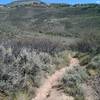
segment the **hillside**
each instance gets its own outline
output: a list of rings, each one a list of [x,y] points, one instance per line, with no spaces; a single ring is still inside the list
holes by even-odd
[[[94,4],[71,5],[63,4],[55,4],[47,5],[39,0],[21,0],[19,1],[15,1],[7,5],[0,9],[0,100],[41,100],[57,100],[100,100],[100,5]],[[39,4],[41,6],[32,6],[35,1]],[[32,3],[32,5],[29,4]]]
[[[100,7],[98,6],[96,7],[91,8],[87,7],[70,7],[58,9],[54,8],[35,8],[33,7],[29,8],[25,7],[11,8],[3,10],[3,12],[1,9],[0,18],[0,27],[1,31],[11,32],[14,31],[18,30],[22,32],[24,32],[23,31],[32,33],[36,32],[41,33],[64,36],[78,36],[81,34],[92,32],[93,33],[99,33],[100,31]],[[5,17],[2,17],[3,16]],[[6,27],[3,27],[4,26]]]
[[[23,6],[23,5],[27,6],[30,5],[28,6],[34,5],[38,5],[43,6],[44,5],[45,7],[46,4],[40,0],[16,0],[12,2],[6,5],[6,6],[10,7]]]

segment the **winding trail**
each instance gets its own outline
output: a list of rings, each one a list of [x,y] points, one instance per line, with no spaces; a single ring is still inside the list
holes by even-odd
[[[79,65],[79,60],[75,58],[70,57],[70,62],[69,67],[65,67],[55,72],[53,75],[49,76],[48,80],[47,78],[46,80],[42,86],[37,90],[36,97],[31,100],[74,100],[74,98],[69,96],[67,96],[63,94],[62,94],[59,92],[55,90],[54,91],[53,95],[54,93],[54,99],[52,96],[51,98],[53,99],[47,99],[47,97],[50,91],[52,91],[52,87],[57,84],[57,81],[62,78],[66,70],[66,72],[68,72],[74,68],[73,64],[74,65]],[[62,98],[61,99],[59,98],[60,99],[55,98],[55,95],[57,97],[58,94],[60,98],[61,96]]]

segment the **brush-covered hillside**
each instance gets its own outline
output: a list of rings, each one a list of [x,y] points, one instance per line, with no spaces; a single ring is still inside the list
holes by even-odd
[[[4,32],[12,32],[16,33],[16,31],[24,32],[25,33],[29,32],[32,33],[36,32],[46,34],[56,35],[65,36],[80,36],[81,34],[88,33],[99,33],[100,31],[100,5],[94,6],[93,7],[90,5],[74,7],[74,6],[58,8],[54,6],[51,5],[51,7],[42,8],[42,9],[38,7],[39,8],[29,7],[18,7],[10,8],[0,9],[0,30]]]
[[[53,4],[47,5],[43,2],[34,0],[25,1],[27,0],[22,0],[20,1],[15,1],[7,5],[0,7],[0,100],[41,100],[37,98],[41,98],[43,100],[100,100],[100,5],[94,4],[69,5],[67,4]]]

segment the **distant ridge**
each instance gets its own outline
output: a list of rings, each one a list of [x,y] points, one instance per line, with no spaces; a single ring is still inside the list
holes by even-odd
[[[14,1],[6,5],[12,7],[16,6],[29,5],[38,5],[43,6],[47,4],[45,3],[40,0],[18,0]]]

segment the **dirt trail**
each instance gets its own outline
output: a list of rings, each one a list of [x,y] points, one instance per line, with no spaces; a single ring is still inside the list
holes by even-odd
[[[39,88],[36,94],[36,97],[31,100],[75,100],[71,97],[70,96],[66,96],[66,95],[60,93],[55,90],[53,92],[55,93],[54,96],[54,97],[52,96],[51,98],[53,99],[48,98],[50,99],[47,99],[47,95],[48,95],[50,91],[52,91],[52,87],[57,84],[57,81],[62,78],[64,73],[66,72],[64,71],[69,71],[73,69],[74,66],[72,65],[78,65],[79,63],[78,59],[70,57],[70,63],[69,67],[65,67],[57,71],[45,81],[43,85]],[[63,97],[60,99],[61,98],[58,99],[56,97]]]
[[[54,89],[51,90],[50,95],[49,97],[44,100],[74,100],[74,98],[73,97],[68,95],[68,96],[63,92],[62,91],[58,91],[58,90],[54,88]]]

